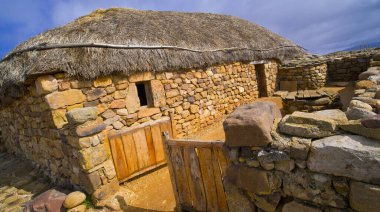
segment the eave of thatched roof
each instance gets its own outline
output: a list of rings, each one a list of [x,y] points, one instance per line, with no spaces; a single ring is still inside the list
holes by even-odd
[[[267,59],[287,60],[307,54],[303,49],[290,41],[262,27],[247,21],[231,16],[203,13],[190,13],[150,11],[116,8],[105,10],[98,10],[62,27],[49,30],[30,39],[19,45],[0,62],[0,91],[15,84],[21,84],[30,76],[64,71],[68,76],[78,76],[86,78],[92,78],[117,72],[124,74],[140,71],[160,71],[189,69],[239,61],[249,61]]]

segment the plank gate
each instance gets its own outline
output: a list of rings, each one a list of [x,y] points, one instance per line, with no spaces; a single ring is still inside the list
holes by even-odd
[[[114,134],[110,134],[108,138],[109,138],[111,152],[118,180],[122,182],[135,177],[166,163],[162,137],[162,132],[166,131],[172,133],[171,123],[170,119],[163,119],[151,123],[145,124]]]
[[[223,179],[228,163],[222,148],[224,142],[220,141],[205,141],[183,140],[174,140],[166,136],[165,140],[165,149],[167,157],[169,171],[171,175],[174,193],[175,193],[178,209],[188,211],[228,211],[227,199],[223,183]]]

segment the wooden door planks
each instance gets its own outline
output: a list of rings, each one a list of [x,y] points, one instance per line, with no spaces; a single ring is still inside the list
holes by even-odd
[[[156,164],[155,148],[154,147],[152,135],[151,128],[149,127],[147,127],[143,130],[145,130],[145,134],[146,140],[148,151],[149,161],[149,165],[153,165]]]
[[[161,127],[158,125],[153,125],[152,127],[151,125],[151,130],[152,134],[153,144],[155,152],[156,161],[159,162],[161,162],[165,160],[165,156],[163,146],[162,134]]]
[[[111,139],[110,143],[112,156],[114,162],[115,168],[117,175],[118,179],[122,179],[128,176],[129,172],[127,163],[125,159],[125,154],[123,146],[122,140],[120,137],[116,137],[116,138]]]
[[[137,153],[135,145],[133,138],[131,134],[126,134],[128,135],[123,135],[122,138],[124,148],[125,156],[128,166],[129,173],[131,174],[139,170],[138,162]]]
[[[132,134],[136,148],[139,169],[141,169],[145,168],[149,166],[150,160],[148,148],[146,139],[145,134],[145,130],[143,129],[139,129]]]
[[[186,174],[188,177],[189,175],[188,180],[189,189],[191,194],[192,204],[193,208],[198,211],[206,211],[206,199],[200,167],[198,157],[194,147],[182,147],[183,149],[183,155]]]
[[[190,191],[186,172],[185,165],[183,157],[181,150],[181,147],[171,147],[170,155],[171,161],[173,168],[176,185],[176,186],[178,190],[179,198],[179,202],[184,206],[188,208],[192,208],[192,202],[191,195]]]

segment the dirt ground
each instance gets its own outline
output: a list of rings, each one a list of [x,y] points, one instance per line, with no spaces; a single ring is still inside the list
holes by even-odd
[[[122,186],[122,191],[127,198],[127,206],[122,206],[124,211],[139,212],[162,211],[174,211],[176,205],[169,173],[167,166],[165,166],[157,170],[151,172],[129,182],[124,183]]]

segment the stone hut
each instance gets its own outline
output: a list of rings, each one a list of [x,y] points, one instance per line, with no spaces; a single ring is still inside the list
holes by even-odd
[[[304,50],[290,41],[260,26],[234,17],[214,14],[147,11],[127,9],[109,9],[96,11],[64,26],[44,32],[22,43],[0,61],[0,119],[1,137],[0,146],[31,161],[55,183],[87,191],[98,205],[118,189],[119,179],[117,178],[108,135],[170,117],[173,134],[179,137],[184,137],[221,119],[237,106],[261,96],[271,95],[276,90],[278,65],[282,61],[295,58],[306,54]]]

